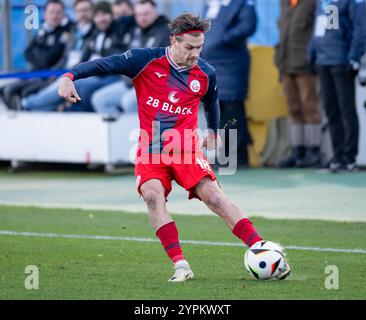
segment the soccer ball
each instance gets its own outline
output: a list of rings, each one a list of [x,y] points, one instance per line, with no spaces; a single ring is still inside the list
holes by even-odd
[[[245,252],[244,259],[244,266],[247,271],[253,276],[258,279],[265,280],[277,277],[286,267],[285,254],[282,248],[277,244],[270,241],[258,241],[253,245]]]

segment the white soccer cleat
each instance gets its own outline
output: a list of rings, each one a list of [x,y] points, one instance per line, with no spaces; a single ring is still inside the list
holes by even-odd
[[[189,280],[194,278],[194,275],[188,263],[180,263],[178,262],[175,267],[175,272],[173,276],[167,281],[172,282],[181,282]]]

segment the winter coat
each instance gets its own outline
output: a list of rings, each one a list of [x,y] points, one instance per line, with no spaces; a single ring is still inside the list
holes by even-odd
[[[292,74],[310,74],[311,70],[308,61],[307,50],[312,34],[317,0],[299,0],[298,4],[293,9],[290,5],[289,0],[281,0],[281,13],[279,21],[280,38],[280,42],[276,47],[275,63],[279,70],[281,75]]]
[[[203,11],[205,16],[211,18],[212,23],[210,31],[205,34],[205,44],[202,53],[202,57],[216,69],[217,80],[219,96],[219,100],[224,101],[242,101],[247,97],[250,63],[250,56],[247,47],[247,39],[255,33],[257,19],[255,9],[255,5],[253,0],[218,0],[221,6],[216,15],[213,9],[206,5]]]
[[[366,37],[366,17],[365,0],[318,0],[316,14],[313,36],[309,46],[309,60],[318,65],[341,65],[349,64],[350,61],[360,62],[362,56],[365,51]],[[324,27],[324,23],[329,25]],[[332,13],[335,19],[332,19]]]

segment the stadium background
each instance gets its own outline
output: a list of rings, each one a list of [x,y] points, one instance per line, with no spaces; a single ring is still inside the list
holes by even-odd
[[[23,54],[24,49],[30,34],[24,27],[24,9],[29,0],[11,0],[11,21],[12,19],[11,31],[12,65],[15,70],[20,70],[26,68],[26,63]],[[258,45],[265,45],[272,46],[277,42],[278,38],[277,21],[279,14],[279,0],[268,0],[264,1],[257,1],[257,11],[259,18],[259,24],[255,35],[250,39],[250,43]],[[172,0],[156,0],[161,11],[171,18],[186,10],[191,10],[199,12],[203,6],[204,0],[174,0],[174,5]],[[39,7],[41,17],[43,13],[43,6],[46,0],[35,0],[31,3]],[[69,17],[73,18],[71,9],[73,0],[66,0],[64,1],[68,8],[67,10]],[[0,65],[3,65],[3,50],[0,51]],[[3,31],[0,34],[0,43],[4,46],[3,37]]]
[[[252,71],[250,75],[250,97],[247,101],[247,112],[249,127],[254,143],[249,150],[249,161],[252,166],[269,165],[275,165],[289,148],[289,137],[287,115],[287,108],[281,86],[278,82],[278,72],[273,63],[273,49],[279,40],[278,20],[280,11],[280,0],[265,0],[256,2],[256,9],[258,17],[258,23],[256,32],[249,40],[252,59]],[[3,29],[0,33],[0,64],[6,69],[6,61],[11,61],[11,71],[24,71],[27,66],[24,57],[24,49],[35,31],[29,31],[24,28],[24,10],[26,5],[33,4],[39,8],[40,19],[42,17],[45,0],[10,0],[11,24],[10,28],[11,58],[6,60],[7,53]],[[198,12],[203,8],[204,0],[174,0],[157,0],[159,10],[171,19],[182,11],[191,10]],[[366,166],[366,145],[364,136],[366,136],[366,126],[365,121],[361,121],[360,128],[360,147],[357,164]],[[321,146],[323,161],[329,161],[332,155],[328,131],[324,133]],[[357,104],[361,119],[364,112],[363,106],[366,99],[366,91],[359,88],[357,92]],[[65,0],[67,15],[73,20],[72,0]],[[12,157],[4,156],[8,160]],[[2,30],[4,26],[2,22],[1,26]],[[54,159],[58,159],[56,153]],[[130,122],[126,118],[126,123]],[[65,160],[60,157],[60,161]],[[283,138],[278,139],[279,135]]]

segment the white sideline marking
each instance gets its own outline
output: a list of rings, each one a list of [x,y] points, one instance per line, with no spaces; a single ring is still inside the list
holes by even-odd
[[[112,211],[122,211],[129,214],[142,213],[146,212],[146,207],[144,203],[141,204],[131,203],[127,205],[94,204],[66,203],[58,203],[46,202],[42,203],[36,202],[25,202],[0,200],[0,206],[4,205],[4,206],[27,207],[47,209],[68,209],[89,210]],[[366,222],[366,217],[365,213],[356,213],[344,215],[343,213],[338,213],[332,212],[332,214],[325,214],[317,211],[310,214],[309,212],[287,213],[271,211],[254,211],[252,212],[248,213],[249,217],[259,217],[268,219],[305,220],[329,221],[344,222]],[[174,214],[194,216],[205,216],[212,215],[212,211],[206,208],[201,209],[201,208],[192,208],[185,207],[180,204],[178,209],[177,205],[175,205],[173,210],[171,210]]]
[[[21,232],[6,230],[0,230],[0,235],[19,236],[37,237],[56,238],[79,239],[107,240],[120,241],[152,242],[159,242],[159,239],[147,238],[130,237],[110,236],[88,235],[66,234],[47,233],[25,232]],[[282,246],[287,250],[296,250],[309,251],[326,252],[351,253],[366,254],[366,250],[362,249],[347,249],[327,248],[313,247],[291,246]],[[185,244],[201,245],[218,246],[244,247],[244,245],[240,243],[222,242],[201,241],[195,240],[180,240],[180,243]]]

